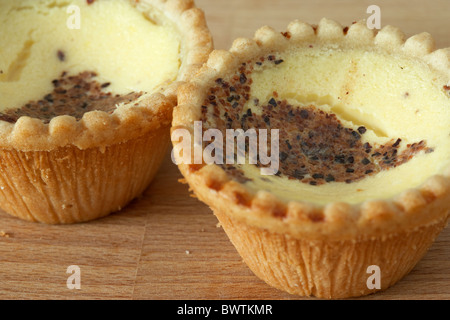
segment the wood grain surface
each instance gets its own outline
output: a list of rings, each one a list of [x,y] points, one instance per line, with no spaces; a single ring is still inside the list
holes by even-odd
[[[21,221],[0,211],[0,299],[178,299],[189,300],[214,299],[301,299],[270,287],[253,275],[242,261],[209,208],[190,195],[187,186],[177,182],[182,177],[168,155],[158,175],[145,193],[120,212],[100,220],[83,224],[64,226],[50,226]],[[437,47],[450,47],[450,0],[387,0],[383,1],[331,0],[196,0],[197,5],[204,9],[217,49],[228,49],[236,37],[251,37],[258,27],[269,24],[282,32],[291,20],[298,19],[315,24],[323,17],[332,18],[346,25],[369,16],[366,12],[368,5],[376,4],[381,7],[383,25],[391,24],[400,27],[409,36],[426,30],[435,37]],[[362,299],[450,299],[450,228],[446,228],[423,259],[410,274],[392,288]],[[66,285],[67,267],[75,264],[81,268],[81,290],[69,290]]]

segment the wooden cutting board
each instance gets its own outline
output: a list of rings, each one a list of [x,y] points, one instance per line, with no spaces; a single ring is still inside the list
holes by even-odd
[[[21,221],[0,211],[0,299],[184,299],[188,300],[209,299],[300,299],[270,287],[253,275],[238,255],[208,207],[189,195],[188,186],[178,183],[181,176],[168,157],[152,184],[141,198],[135,200],[121,212],[95,222],[66,226],[49,226]],[[381,9],[383,26],[389,24],[401,27],[409,36],[426,30],[434,36],[438,47],[450,47],[450,1],[394,0],[377,1],[343,0],[197,0],[197,5],[204,9],[218,49],[228,49],[235,37],[251,37],[257,28],[266,24],[283,31],[290,20],[298,19],[315,24],[323,17],[334,19],[346,25],[369,16],[366,12],[368,5],[377,4]],[[392,288],[363,299],[450,299],[450,228],[446,228],[424,258],[409,275]],[[68,277],[67,267],[77,265],[81,271],[81,290],[69,290],[66,285]]]

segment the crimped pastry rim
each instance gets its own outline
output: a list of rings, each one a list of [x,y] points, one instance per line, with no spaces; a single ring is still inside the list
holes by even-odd
[[[363,239],[379,237],[386,238],[393,234],[403,231],[410,231],[426,225],[431,225],[450,218],[450,166],[440,174],[431,176],[420,187],[405,190],[400,194],[385,200],[370,199],[355,205],[336,201],[323,206],[298,201],[284,202],[269,192],[260,190],[254,194],[241,184],[232,180],[218,165],[195,165],[179,164],[178,166],[185,179],[200,200],[206,203],[214,210],[218,210],[249,224],[270,231],[289,235],[295,238],[325,239],[334,240]],[[280,33],[267,26],[256,31],[254,39],[236,39],[230,51],[216,50],[212,52],[208,61],[194,80],[180,88],[178,98],[178,106],[175,110],[172,125],[172,130],[183,128],[192,132],[193,122],[199,119],[200,109],[205,97],[205,88],[209,89],[213,81],[228,70],[235,70],[239,63],[276,49],[281,50],[289,45],[290,40],[295,43],[311,40],[340,42],[348,46],[358,47],[368,45],[390,52],[401,51],[406,55],[420,59],[436,70],[440,71],[440,76],[450,85],[450,48],[434,50],[434,39],[426,32],[408,38],[398,29],[388,25],[378,32],[369,29],[363,20],[345,28],[335,21],[322,19],[317,27],[296,20],[289,24],[287,33]]]
[[[162,126],[170,126],[173,108],[176,104],[176,92],[181,84],[198,71],[207,58],[213,47],[212,38],[207,26],[203,11],[196,7],[193,0],[128,0],[136,6],[148,5],[157,8],[176,24],[181,36],[185,54],[176,81],[156,92],[147,94],[127,105],[116,108],[112,114],[102,111],[91,111],[84,114],[81,120],[77,121],[74,116],[66,115],[54,117],[47,125],[39,119],[25,116],[20,118],[14,123],[0,121],[0,148],[24,151],[47,151],[66,146],[73,145],[83,150],[88,148],[99,147],[103,148],[114,144],[121,143],[140,136],[150,131],[155,131]],[[138,102],[137,106],[131,104]]]

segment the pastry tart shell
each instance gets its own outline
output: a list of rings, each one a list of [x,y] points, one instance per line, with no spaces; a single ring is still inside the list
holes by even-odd
[[[51,224],[74,223],[88,221],[105,216],[124,207],[133,199],[141,194],[152,180],[167,152],[170,141],[169,136],[173,110],[177,102],[176,93],[180,85],[198,71],[207,58],[213,47],[212,39],[207,26],[203,11],[195,7],[194,2],[190,0],[131,0],[133,5],[154,7],[160,11],[175,24],[180,35],[181,46],[180,67],[177,79],[173,82],[160,88],[157,92],[146,94],[137,100],[118,107],[111,113],[100,111],[93,111],[85,113],[80,121],[69,115],[54,117],[48,124],[38,119],[24,116],[20,118],[14,123],[0,121],[0,207],[8,213],[26,220]]]
[[[318,205],[303,201],[284,201],[268,191],[251,192],[248,188],[234,180],[220,167],[214,164],[178,164],[179,168],[190,187],[199,199],[211,208],[242,258],[256,275],[272,286],[293,294],[326,298],[344,298],[362,296],[379,291],[379,289],[369,289],[366,283],[369,276],[366,269],[373,264],[381,268],[381,290],[387,289],[411,271],[446,225],[450,215],[450,167],[430,177],[417,188],[408,189],[388,199],[371,199],[355,204],[334,200],[325,205]],[[367,28],[363,20],[345,28],[334,21],[323,19],[317,27],[298,21],[290,23],[287,32],[279,33],[269,27],[263,27],[256,32],[254,39],[237,39],[229,51],[214,51],[197,77],[179,90],[179,104],[174,113],[173,129],[185,129],[194,134],[193,122],[201,119],[201,107],[215,80],[235,72],[241,63],[282,50],[290,45],[315,40],[344,42],[348,46],[377,46],[388,52],[400,51],[404,54],[424,61],[432,68],[438,70],[445,84],[450,82],[450,49],[434,50],[431,35],[424,33],[405,39],[405,35],[396,28],[388,26],[377,32]]]

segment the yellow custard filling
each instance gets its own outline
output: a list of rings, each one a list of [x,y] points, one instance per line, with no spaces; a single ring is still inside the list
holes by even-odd
[[[382,199],[391,197],[407,189],[417,187],[429,177],[443,171],[450,163],[450,98],[440,74],[425,63],[398,53],[390,54],[371,48],[341,48],[315,44],[302,47],[296,47],[242,64],[239,70],[231,79],[226,78],[216,80],[218,86],[212,89],[204,107],[204,116],[210,128],[222,124],[228,129],[270,128],[280,130],[280,163],[291,161],[275,175],[261,175],[261,166],[252,164],[224,165],[225,170],[253,191],[266,190],[286,201],[297,200],[326,205],[330,200],[358,203],[368,199]],[[214,120],[217,114],[221,114],[221,121]],[[339,146],[333,147],[334,140]]]
[[[269,100],[275,90],[280,98],[297,99],[301,104],[313,103],[317,106],[328,103],[332,112],[347,126],[357,126],[364,125],[372,134],[369,139],[380,139],[402,137],[411,141],[425,139],[439,143],[444,138],[448,144],[450,117],[450,99],[443,89],[444,83],[438,81],[436,75],[425,62],[373,51],[335,49],[307,47],[302,50],[292,50],[276,56],[285,62],[274,67],[255,69],[252,75],[253,82],[250,93],[261,100]]]
[[[121,0],[114,1],[104,0],[89,1],[83,0],[66,1],[62,0],[1,0],[0,5],[0,82],[0,111],[21,107],[29,101],[39,100],[54,89],[53,81],[61,77],[64,71],[70,75],[77,75],[87,71],[95,74],[97,83],[106,84],[105,91],[120,95],[125,95],[131,92],[141,92],[150,93],[175,80],[181,63],[180,58],[181,43],[175,25],[156,9],[133,4],[133,1]]]
[[[435,151],[431,153],[422,152],[415,155],[409,162],[349,184],[336,182],[315,186],[300,183],[282,176],[268,176],[262,179],[256,167],[248,165],[242,167],[246,175],[253,178],[247,184],[256,190],[265,189],[286,200],[304,200],[316,203],[327,203],[331,198],[352,203],[357,203],[369,198],[388,198],[406,189],[418,186],[427,178],[439,172],[450,163],[450,99],[443,89],[444,84],[436,79],[435,73],[424,63],[398,56],[371,51],[330,49],[321,47],[287,52],[276,57],[285,61],[277,66],[254,71],[252,77],[251,95],[268,101],[275,90],[280,98],[284,97],[297,105],[313,105],[337,116],[344,126],[355,129],[363,125],[368,130],[361,138],[363,142],[383,144],[392,139],[402,138],[401,148],[410,143],[424,140]]]

